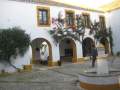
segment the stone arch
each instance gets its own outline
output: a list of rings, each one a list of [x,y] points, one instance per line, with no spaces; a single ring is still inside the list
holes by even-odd
[[[48,49],[49,55],[47,59],[49,60],[47,60],[48,66],[52,66],[52,64],[51,64],[53,59],[52,58],[52,48],[51,44],[47,39],[43,38],[34,38],[36,39],[32,40],[31,44],[32,50],[32,64],[36,64],[37,63],[35,59],[35,49],[36,47],[34,46],[39,45],[43,43],[41,42],[46,42],[48,46]],[[36,44],[37,45],[35,45],[35,44]]]
[[[93,40],[94,39],[92,39],[88,37],[84,39],[82,43],[82,44],[83,57],[89,56],[91,54],[92,46],[93,44],[95,47],[95,44]]]
[[[102,44],[104,46],[105,54],[108,54],[109,52],[109,43],[107,39],[108,38],[104,38],[104,37],[100,39],[100,44]]]
[[[67,56],[66,53],[68,53],[68,57],[71,56],[71,62],[76,63],[77,62],[77,50],[76,50],[76,44],[75,44],[75,41],[72,38],[65,38],[60,41],[60,43],[59,42],[60,60],[61,60],[61,57],[64,57]],[[63,50],[64,51],[64,55],[63,56],[61,55],[61,50]],[[63,45],[64,44],[64,45]],[[63,46],[64,46],[64,47]]]

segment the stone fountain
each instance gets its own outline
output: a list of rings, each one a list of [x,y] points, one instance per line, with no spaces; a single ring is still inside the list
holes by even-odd
[[[120,70],[114,69],[111,67],[109,67],[108,62],[108,60],[104,58],[98,58],[97,61],[97,66],[94,68],[89,69],[84,71],[84,72],[79,74],[80,87],[86,90],[120,90],[120,79],[119,81],[120,77]]]

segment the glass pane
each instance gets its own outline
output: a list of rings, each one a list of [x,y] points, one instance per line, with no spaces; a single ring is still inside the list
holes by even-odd
[[[40,23],[42,20],[42,13],[39,9],[39,16],[38,14],[39,18]]]
[[[46,24],[47,24],[47,11],[43,11],[43,23]]]
[[[86,27],[89,27],[90,20],[89,15],[82,15],[84,16],[85,24]]]
[[[73,13],[67,13],[66,17],[67,15],[67,25],[72,25],[74,21],[73,20]]]
[[[48,14],[47,16],[48,12],[47,10],[39,10],[38,15],[39,13],[38,17],[39,15],[39,24],[44,25],[48,24]]]

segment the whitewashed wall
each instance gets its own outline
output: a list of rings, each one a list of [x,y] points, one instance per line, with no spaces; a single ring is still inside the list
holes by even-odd
[[[120,9],[113,11],[107,14],[107,18],[108,16],[107,21],[108,26],[112,26],[111,27],[113,34],[113,42],[114,40],[113,44],[114,42],[113,51],[116,55],[117,52],[120,52]]]
[[[45,5],[35,4],[20,2],[4,0],[0,0],[0,28],[8,28],[17,26],[23,29],[30,35],[31,39],[31,41],[37,38],[44,38],[48,40],[51,43],[52,47],[53,61],[55,61],[59,60],[60,56],[59,51],[59,45],[56,46],[51,36],[49,35],[48,30],[52,28],[52,24],[51,27],[38,27],[37,24],[37,15],[36,6],[45,6]],[[75,12],[75,14],[80,14],[84,12],[90,13],[90,17],[92,21],[97,20],[99,19],[99,15],[103,15],[103,13],[90,12],[90,11],[77,10],[68,8],[53,6],[46,5],[47,7],[50,7],[50,13],[51,17],[49,18],[57,18],[58,14],[60,11],[63,12],[64,17],[65,15],[65,10],[74,10]],[[30,64],[30,60],[32,56],[31,53],[31,47],[28,52],[23,59],[19,57],[14,63],[16,66],[21,67],[23,65],[25,65]],[[82,57],[82,44],[77,41],[76,40],[77,52],[77,58]],[[86,37],[92,37],[87,34]],[[4,66],[0,65],[0,68]]]

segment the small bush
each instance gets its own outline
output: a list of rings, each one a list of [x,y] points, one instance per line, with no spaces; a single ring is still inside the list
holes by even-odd
[[[17,57],[15,56],[19,55],[23,56],[27,50],[30,44],[30,36],[24,32],[26,31],[21,29],[22,28],[14,27],[14,28],[0,29],[0,61],[4,60],[5,61],[9,63],[10,65],[11,63],[11,59],[10,61],[11,56]]]
[[[120,51],[115,54],[118,56],[120,56]]]

